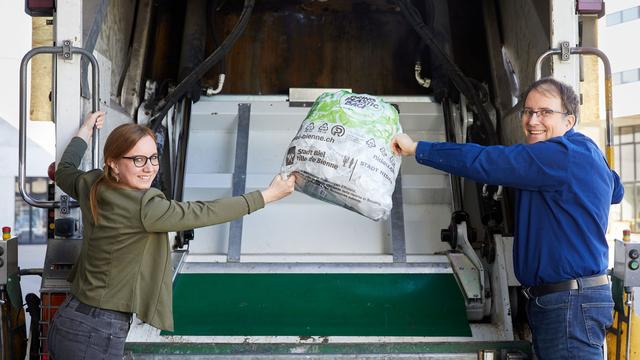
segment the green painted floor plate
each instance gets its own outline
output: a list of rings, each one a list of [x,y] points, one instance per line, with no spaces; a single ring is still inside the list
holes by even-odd
[[[293,274],[289,273],[269,274],[229,274],[209,273],[205,274],[179,274],[174,283],[173,307],[175,326],[175,332],[162,331],[162,335],[238,336],[471,336],[463,299],[453,274]]]

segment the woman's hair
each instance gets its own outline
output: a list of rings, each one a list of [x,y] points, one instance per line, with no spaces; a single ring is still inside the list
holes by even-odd
[[[109,135],[105,143],[103,160],[105,164],[103,169],[103,173],[92,186],[90,192],[90,204],[92,217],[96,225],[99,219],[98,208],[98,189],[103,183],[109,186],[116,187],[119,180],[115,175],[109,163],[112,161],[116,161],[122,157],[136,145],[138,141],[146,136],[150,136],[155,142],[155,135],[148,127],[136,124],[124,124],[115,128]]]

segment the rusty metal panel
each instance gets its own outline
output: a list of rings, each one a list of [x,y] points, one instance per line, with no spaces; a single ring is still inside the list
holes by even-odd
[[[383,1],[357,2],[344,1],[328,2],[311,2],[307,1],[279,2],[262,1],[257,3],[248,27],[225,59],[227,77],[224,92],[242,94],[285,94],[290,87],[320,87],[351,88],[355,91],[382,94],[424,94],[424,90],[417,85],[414,79],[413,71],[418,39],[415,33],[395,7]],[[215,26],[217,34],[228,34],[236,23],[241,9],[229,6],[216,12]],[[217,73],[210,72],[205,80],[205,84],[216,84]]]
[[[51,101],[52,79],[52,56],[49,54],[43,54],[33,58],[31,65],[31,91],[29,120],[52,121],[52,105]],[[51,18],[45,17],[34,17],[32,20],[32,47],[49,46],[53,46],[53,23]]]

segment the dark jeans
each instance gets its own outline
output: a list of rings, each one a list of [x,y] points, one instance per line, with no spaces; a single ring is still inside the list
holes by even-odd
[[[54,360],[107,359],[122,359],[124,354],[124,347],[131,320],[131,314],[98,308],[84,304],[71,295],[69,295],[57,312],[50,327],[48,335],[48,349],[51,356]]]
[[[553,293],[539,297],[530,299],[527,308],[529,323],[532,330],[535,352],[540,360],[559,359],[574,359],[587,360],[604,358],[603,347],[607,326],[611,325],[612,321],[613,301],[609,284],[594,287]]]

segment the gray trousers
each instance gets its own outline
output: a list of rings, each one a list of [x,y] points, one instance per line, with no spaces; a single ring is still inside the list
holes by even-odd
[[[83,303],[76,299],[73,295],[69,295],[58,310],[49,329],[48,338],[48,348],[51,358],[55,360],[106,359],[122,359],[124,354],[124,347],[131,320],[131,314],[94,307]]]

